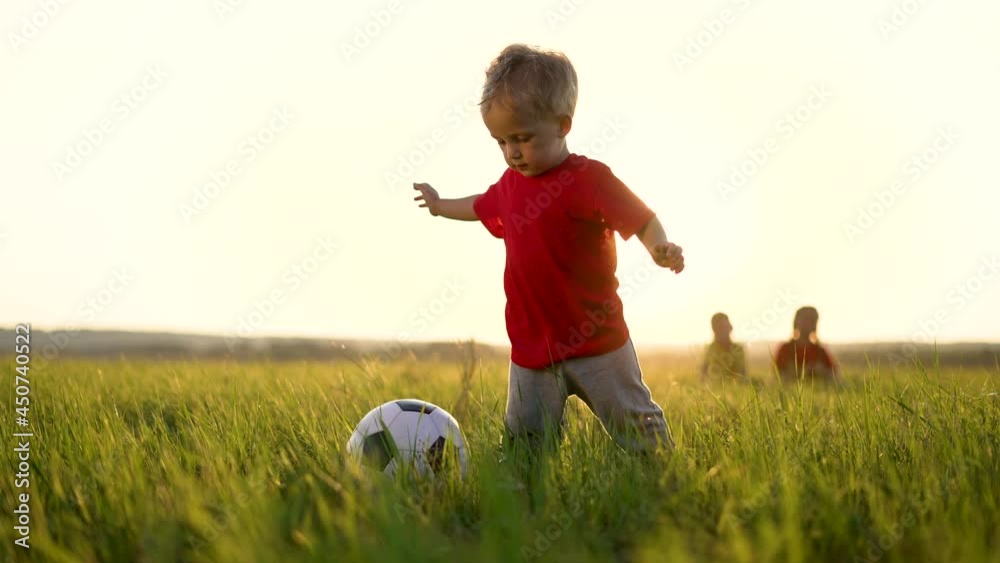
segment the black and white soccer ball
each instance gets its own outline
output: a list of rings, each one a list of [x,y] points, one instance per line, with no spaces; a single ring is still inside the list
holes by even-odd
[[[358,424],[347,445],[347,453],[365,465],[392,476],[405,464],[422,477],[433,477],[440,474],[446,463],[446,458],[457,459],[461,473],[464,478],[466,467],[466,451],[464,438],[458,423],[447,411],[431,403],[415,399],[402,399],[385,403],[368,412]]]

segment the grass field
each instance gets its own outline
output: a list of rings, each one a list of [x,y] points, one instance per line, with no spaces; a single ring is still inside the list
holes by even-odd
[[[780,386],[769,380],[760,388],[721,382],[706,385],[693,378],[694,366],[677,362],[644,364],[647,382],[667,413],[678,448],[658,466],[619,452],[584,406],[575,399],[569,401],[569,431],[559,452],[526,475],[511,462],[498,463],[507,371],[502,363],[447,365],[404,361],[384,367],[351,363],[181,363],[69,361],[32,371],[31,552],[15,547],[12,525],[4,525],[2,553],[8,561],[120,562],[230,561],[234,562],[611,561],[808,561],[959,562],[1000,561],[1000,372],[993,370],[848,368],[844,387]],[[449,409],[462,425],[472,454],[468,476],[420,485],[377,479],[345,463],[343,450],[355,423],[371,408],[385,400],[418,397]],[[12,513],[13,470],[0,481],[4,515]],[[12,408],[0,409],[0,427],[14,429]]]

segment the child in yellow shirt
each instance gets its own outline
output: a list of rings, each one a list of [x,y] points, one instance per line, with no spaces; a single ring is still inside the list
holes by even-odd
[[[749,380],[744,346],[731,340],[732,326],[727,315],[723,313],[717,313],[711,317],[711,324],[714,335],[714,339],[707,349],[701,369],[702,377],[726,377],[744,380]]]

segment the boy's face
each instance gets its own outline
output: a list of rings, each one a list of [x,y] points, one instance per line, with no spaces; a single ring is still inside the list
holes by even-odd
[[[712,326],[716,339],[723,339],[728,338],[732,331],[732,326],[728,318],[724,317],[713,321]]]
[[[492,137],[498,142],[508,166],[516,170],[525,176],[535,176],[555,167],[569,155],[564,138],[570,129],[572,120],[569,116],[563,116],[557,119],[547,120],[527,119],[520,115],[507,104],[499,100],[493,102],[489,109],[483,116],[484,122]]]

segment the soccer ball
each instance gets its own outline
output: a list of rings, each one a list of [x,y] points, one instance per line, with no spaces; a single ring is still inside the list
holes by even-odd
[[[347,453],[365,465],[392,476],[404,465],[409,465],[422,477],[433,477],[443,469],[447,450],[453,448],[463,477],[466,469],[466,449],[460,427],[455,418],[443,409],[431,403],[415,399],[402,399],[385,403],[368,412],[358,424],[347,445]]]

